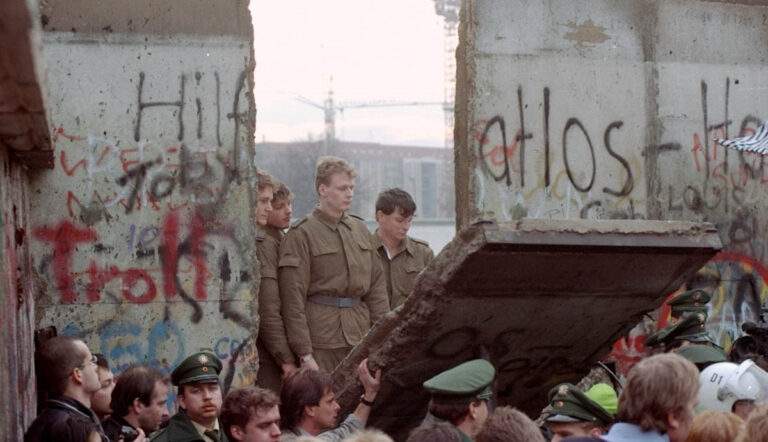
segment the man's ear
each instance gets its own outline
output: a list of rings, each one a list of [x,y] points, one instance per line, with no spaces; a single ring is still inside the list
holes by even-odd
[[[70,375],[73,381],[77,384],[83,384],[83,382],[82,369],[77,367],[75,368],[74,368]]]
[[[230,432],[234,440],[241,441],[245,439],[245,433],[241,427],[237,425],[232,425],[230,428]]]
[[[139,398],[135,398],[132,402],[130,408],[135,414],[140,414],[143,409],[145,406],[141,401]]]
[[[304,406],[304,414],[309,417],[313,417],[313,419],[316,415],[315,410],[316,406],[310,406],[306,405],[308,406]]]
[[[317,189],[317,191],[318,195],[322,197],[326,193],[327,189],[327,186],[324,184],[320,184]]]
[[[595,426],[591,428],[589,432],[589,436],[594,437],[598,437],[603,435],[607,433],[606,432],[604,428],[597,426]]]
[[[671,429],[673,431],[679,429],[681,426],[681,417],[680,415],[681,411],[669,411],[667,414],[667,425],[668,433]]]
[[[385,214],[380,210],[377,210],[375,214],[375,218],[376,222],[379,222],[379,217]]]
[[[469,405],[469,418],[470,416],[473,420],[477,420],[477,415],[480,403],[479,401],[471,401]]]

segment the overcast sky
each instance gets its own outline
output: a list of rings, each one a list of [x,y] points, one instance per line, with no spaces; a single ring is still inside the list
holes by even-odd
[[[443,101],[443,37],[442,18],[435,14],[433,0],[252,0],[256,58],[255,88],[257,111],[256,141],[293,141],[313,137],[320,140],[324,132],[323,111],[296,101],[295,96],[303,96],[317,103],[322,103],[332,82],[336,101]],[[444,121],[442,108],[438,106],[412,106],[414,107],[349,109],[336,116],[336,136],[343,140],[431,146],[442,146],[444,142]]]

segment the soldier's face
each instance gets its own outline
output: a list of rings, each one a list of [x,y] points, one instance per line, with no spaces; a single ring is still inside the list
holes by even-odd
[[[559,442],[568,437],[580,437],[599,436],[603,431],[593,432],[591,431],[597,428],[587,422],[574,422],[570,423],[554,422],[549,422],[547,426],[553,434],[552,442]]]
[[[222,394],[218,383],[193,383],[183,385],[180,389],[182,393],[178,397],[178,402],[180,406],[186,410],[188,416],[193,420],[203,425],[209,425],[213,423],[219,414],[222,404]]]
[[[98,367],[97,372],[101,388],[94,393],[91,398],[91,408],[96,414],[101,416],[110,414],[111,412],[110,405],[112,392],[115,386],[113,373],[110,370]]]
[[[157,430],[162,422],[168,419],[169,413],[167,403],[169,387],[163,382],[156,381],[149,404],[145,405],[139,401],[137,410],[139,424],[142,429],[147,434]]]
[[[232,426],[230,430],[234,439],[243,442],[276,442],[280,440],[281,431],[279,427],[280,417],[278,405],[266,410],[261,409],[257,410],[255,414],[252,414],[247,424],[243,429],[238,426]]]
[[[318,189],[321,199],[329,209],[341,212],[349,209],[351,205],[354,194],[355,183],[355,179],[346,173],[337,173],[330,176],[329,185],[321,184]]]
[[[323,429],[330,429],[335,427],[337,422],[340,407],[335,398],[333,391],[328,391],[321,399],[318,405],[308,408],[307,414]]]
[[[412,215],[407,217],[403,215],[401,208],[397,207],[389,216],[381,211],[377,211],[376,217],[379,227],[380,233],[389,238],[392,238],[401,241],[405,239],[410,228],[413,219]]]
[[[273,209],[271,204],[273,196],[273,191],[272,187],[266,187],[258,192],[255,213],[256,223],[261,226],[266,226],[269,218],[269,216]]]
[[[268,224],[279,229],[287,229],[290,225],[292,210],[292,198],[288,198],[277,201],[273,201],[272,207],[273,209],[268,218]]]

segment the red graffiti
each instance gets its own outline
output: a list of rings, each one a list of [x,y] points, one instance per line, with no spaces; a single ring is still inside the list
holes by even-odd
[[[74,246],[78,244],[96,241],[97,237],[95,230],[89,228],[81,229],[76,226],[67,220],[64,220],[57,228],[50,228],[44,227],[35,229],[33,233],[36,238],[48,242],[53,243],[53,260],[54,276],[56,283],[56,288],[61,292],[61,301],[64,303],[72,303],[76,301],[77,295],[73,287],[73,279],[70,271],[73,251]]]
[[[162,263],[163,287],[166,298],[172,298],[176,293],[176,280],[178,257],[179,218],[178,211],[172,211],[166,217],[163,229],[162,238],[162,245],[161,249],[163,258]]]
[[[190,250],[192,255],[192,261],[196,271],[195,283],[194,284],[195,296],[198,300],[202,300],[206,299],[205,282],[208,276],[208,272],[203,248],[205,235],[205,229],[202,218],[196,213],[192,220],[192,225]]]
[[[646,336],[641,334],[641,335],[623,337],[614,343],[609,357],[615,361],[617,365],[617,369],[620,374],[626,375],[635,364],[648,355],[645,344]]]

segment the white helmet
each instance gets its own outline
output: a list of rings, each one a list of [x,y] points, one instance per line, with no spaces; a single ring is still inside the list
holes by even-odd
[[[734,403],[740,400],[748,400],[758,403],[768,401],[768,373],[759,367],[751,360],[746,360],[739,365],[729,362],[722,362],[713,364],[705,368],[700,374],[700,386],[698,411],[717,411],[732,412]]]

